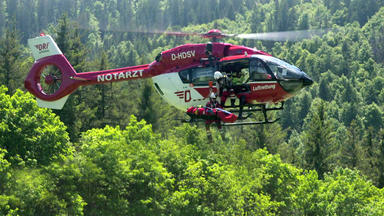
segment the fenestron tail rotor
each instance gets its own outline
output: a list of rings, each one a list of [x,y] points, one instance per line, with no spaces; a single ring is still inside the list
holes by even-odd
[[[48,65],[41,71],[40,78],[40,83],[41,89],[45,94],[50,95],[54,95],[60,89],[62,82],[63,73],[54,65]]]

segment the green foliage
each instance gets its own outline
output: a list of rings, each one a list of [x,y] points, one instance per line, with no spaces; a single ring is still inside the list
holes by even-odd
[[[291,166],[291,165],[282,163],[279,156],[275,155],[273,156],[268,154],[268,152],[260,149],[253,153],[251,157],[248,162],[245,162],[251,179],[247,179],[252,182],[251,185],[255,193],[259,190],[263,191],[267,195],[268,195],[273,203],[275,203],[275,209],[272,211],[275,212],[279,215],[289,214],[292,210],[292,202],[290,195],[295,189],[298,182],[298,175],[300,170]],[[258,185],[253,184],[258,181],[260,189],[256,189]]]
[[[140,104],[138,105],[142,108],[139,111],[139,117],[149,123],[155,128],[159,128],[158,121],[158,120],[160,116],[158,115],[159,113],[155,111],[157,107],[161,106],[160,105],[159,101],[153,98],[157,96],[152,86],[153,84],[150,82],[145,82],[142,90],[142,94],[140,97]]]
[[[156,144],[158,137],[153,134],[150,125],[146,125],[145,122],[137,122],[133,116],[128,127],[124,130],[107,126],[103,129],[93,129],[83,134],[79,144],[79,154],[73,158],[69,158],[64,165],[54,164],[49,170],[55,177],[57,181],[65,183],[60,188],[61,193],[65,193],[68,189],[78,192],[87,204],[85,207],[84,212],[91,215],[97,214],[108,215],[153,215],[165,210],[164,200],[167,196],[172,185],[173,179],[171,174],[164,168],[156,155],[151,150]]]
[[[370,43],[372,48],[375,55],[375,59],[379,62],[383,63],[384,59],[384,55],[383,50],[384,50],[383,43],[384,38],[383,34],[384,30],[384,26],[382,22],[384,15],[384,8],[380,8],[380,9],[367,23],[364,27],[364,30],[368,36],[369,42]]]
[[[366,110],[364,121],[365,125],[368,129],[369,127],[378,128],[383,128],[383,114],[379,107],[374,103],[375,104],[372,104],[365,106],[365,110]]]
[[[379,190],[372,185],[369,181],[360,176],[359,172],[347,169],[336,169],[330,174],[325,176],[324,182],[320,190],[322,194],[319,199],[323,201],[319,203],[319,208],[326,210],[326,214],[335,215],[359,215],[365,213],[361,211],[362,207],[375,200],[380,194]]]
[[[55,110],[54,112],[59,115],[64,124],[68,126],[68,130],[71,140],[77,140],[81,130],[86,130],[92,128],[94,120],[95,120],[96,106],[88,107],[85,102],[89,102],[91,103],[97,101],[96,98],[101,96],[94,94],[98,91],[93,91],[97,88],[94,85],[90,88],[81,89],[73,94],[69,98],[65,107],[61,110]],[[59,20],[58,24],[55,31],[57,35],[56,41],[61,50],[71,63],[76,71],[79,72],[87,71],[86,56],[87,51],[84,45],[81,41],[79,29],[77,25],[69,20],[65,13]]]
[[[321,201],[320,195],[321,197],[320,188],[322,182],[318,178],[317,171],[309,171],[298,177],[299,183],[297,189],[292,197],[295,199],[295,211],[294,211],[296,215],[323,215],[325,214],[324,210],[320,209],[317,204]]]
[[[46,165],[52,161],[60,159],[72,153],[71,146],[69,142],[68,134],[65,130],[64,124],[60,122],[59,118],[52,113],[51,110],[39,108],[34,99],[30,94],[17,90],[15,94],[11,96],[6,94],[7,89],[1,85],[0,90],[0,148],[7,150],[6,158],[15,164],[19,157],[25,163],[32,165],[36,163],[39,165]]]
[[[72,194],[72,199],[70,202],[66,202],[55,194],[56,187],[55,182],[52,181],[49,176],[42,174],[38,169],[27,169],[19,170],[15,169],[12,174],[12,179],[10,179],[6,187],[7,191],[6,193],[9,197],[8,204],[13,209],[17,209],[17,213],[21,215],[65,215],[69,214],[76,215],[83,215],[83,207],[85,204],[80,195]]]
[[[347,167],[351,168],[351,169],[355,167],[361,167],[362,164],[364,160],[364,152],[363,148],[362,143],[359,139],[360,135],[361,128],[354,119],[350,125],[347,129],[345,142],[342,145],[340,149],[341,163],[342,164]]]
[[[304,159],[304,168],[311,169],[315,169],[318,173],[320,178],[322,178],[324,173],[330,170],[330,163],[331,157],[330,153],[335,145],[334,128],[332,124],[332,119],[329,118],[325,108],[329,106],[325,102],[321,100],[315,100],[312,104],[312,106],[308,115],[305,122],[304,129],[302,137],[304,147],[304,151],[302,156]]]
[[[17,30],[14,25],[10,24],[10,27],[7,28],[3,37],[0,37],[0,85],[5,85],[8,89],[9,93],[14,93],[19,86],[19,82],[21,82],[21,75],[19,70],[23,68],[21,65],[21,59],[22,51],[19,39],[19,34]]]
[[[11,164],[5,159],[5,154],[6,156],[7,151],[1,148],[0,149],[0,182],[6,182],[7,180],[10,176],[9,169]],[[0,185],[0,192],[3,192],[4,190],[4,185]]]
[[[173,136],[170,140],[160,140],[159,136],[153,133],[150,126],[143,121],[137,122],[135,118],[131,116],[131,122],[124,130],[107,126],[103,129],[93,129],[83,134],[79,144],[79,152],[74,158],[69,158],[63,163],[53,163],[47,171],[58,184],[58,197],[66,197],[66,192],[77,193],[82,197],[87,204],[84,208],[84,214],[122,215],[153,214],[181,215],[180,214],[194,215],[198,214],[211,215],[245,214],[272,215],[276,213],[289,211],[291,203],[289,195],[295,188],[296,176],[300,173],[288,164],[282,164],[278,156],[271,156],[264,150],[256,151],[250,158],[238,159],[232,161],[242,161],[237,165],[218,162],[220,154],[227,154],[226,158],[234,156],[225,152],[218,154],[206,152],[208,150],[197,148],[196,143],[206,143],[205,136],[198,139],[189,139],[193,137],[199,137],[199,130],[194,127],[184,126],[177,129],[177,133],[191,134],[190,138]]]
[[[0,215],[332,215],[384,215],[383,191],[384,181],[383,105],[384,101],[383,32],[384,2],[371,0],[315,0],[311,1],[287,0],[220,0],[214,1],[140,0],[92,1],[28,0],[10,1],[0,0],[0,81],[9,88],[0,87]],[[150,81],[136,81],[84,87],[73,93],[63,111],[58,111],[61,121],[49,110],[37,108],[31,96],[16,89],[23,88],[21,79],[34,61],[23,44],[39,30],[50,33],[78,72],[150,63],[158,53],[188,42],[201,43],[203,39],[136,33],[142,31],[167,30],[203,33],[216,27],[227,33],[241,33],[306,29],[333,28],[327,34],[303,41],[278,43],[251,40],[225,39],[225,42],[253,47],[266,51],[299,67],[315,80],[315,84],[287,101],[283,112],[270,113],[270,119],[281,117],[280,122],[270,125],[232,128],[221,134],[212,128],[213,142],[209,142],[203,128],[179,123],[182,113],[171,107],[155,93]],[[66,128],[75,148],[70,144]]]
[[[337,168],[333,172],[326,175],[324,181],[319,181],[315,172],[310,172],[303,176],[300,176],[300,183],[296,195],[297,203],[296,215],[375,215],[376,212],[382,212],[383,209],[378,200],[382,200],[383,192],[375,187],[355,170]],[[373,209],[368,210],[371,206]]]
[[[83,133],[77,145],[78,152],[72,157],[66,157],[64,161],[52,163],[42,170],[32,168],[16,169],[12,170],[5,186],[7,192],[0,196],[1,212],[28,215],[42,214],[49,215],[65,214],[80,215],[102,214],[107,215],[135,215],[139,214],[152,215],[227,215],[231,214],[238,215],[322,215],[333,214],[340,215],[361,213],[369,207],[373,213],[382,211],[382,207],[375,201],[384,199],[384,194],[360,176],[358,172],[345,169],[338,169],[332,174],[326,174],[323,180],[318,180],[317,173],[313,171],[303,175],[301,170],[282,162],[278,155],[272,155],[262,149],[252,152],[246,149],[245,144],[227,143],[218,140],[210,146],[204,144],[208,142],[199,129],[186,125],[176,128],[175,135],[166,140],[152,132],[151,126],[142,121],[138,122],[132,115],[129,124],[124,130],[108,126],[102,129],[93,129]],[[231,148],[231,151],[221,150]]]

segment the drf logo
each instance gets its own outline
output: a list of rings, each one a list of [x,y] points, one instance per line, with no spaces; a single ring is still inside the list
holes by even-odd
[[[191,100],[191,94],[190,90],[185,90],[187,91],[178,91],[173,93],[177,94],[175,95],[179,97],[179,99],[184,99],[185,102],[190,102]]]
[[[45,43],[35,45],[36,49],[38,49],[40,52],[45,51],[47,50],[49,46],[49,42]]]

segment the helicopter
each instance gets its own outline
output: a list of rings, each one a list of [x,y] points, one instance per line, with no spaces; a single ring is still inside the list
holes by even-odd
[[[240,125],[265,124],[272,123],[279,119],[269,120],[267,112],[275,110],[281,110],[285,101],[298,93],[303,88],[312,85],[313,81],[308,75],[297,67],[273,56],[266,52],[252,48],[218,41],[224,37],[253,38],[262,38],[275,37],[266,33],[256,34],[225,34],[215,28],[203,34],[194,34],[211,40],[211,42],[198,44],[185,44],[159,53],[153,62],[148,64],[98,71],[77,73],[63,54],[51,36],[42,33],[39,37],[29,39],[28,43],[35,61],[24,83],[26,89],[36,97],[39,106],[54,109],[62,109],[68,97],[72,93],[80,86],[141,79],[152,79],[154,87],[160,96],[171,105],[184,111],[191,107],[204,106],[209,100],[209,95],[214,91],[220,91],[212,84],[215,82],[214,73],[218,71],[231,78],[241,74],[243,81],[242,86],[246,86],[246,90],[238,92],[232,96],[230,105],[224,103],[221,110],[232,113],[241,112],[255,113],[261,111],[264,115],[264,120],[260,121],[241,122],[237,121],[223,124],[227,126]],[[241,96],[244,100],[244,104],[232,103],[233,100],[238,100]],[[180,32],[167,32],[172,35],[188,35]]]

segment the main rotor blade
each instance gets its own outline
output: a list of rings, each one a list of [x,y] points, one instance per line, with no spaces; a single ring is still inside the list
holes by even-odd
[[[97,30],[106,32],[123,33],[130,33],[149,34],[153,34],[153,35],[157,34],[162,35],[162,34],[174,36],[182,36],[180,37],[189,36],[201,36],[204,34],[189,32],[180,32],[174,31],[156,30],[151,30],[153,31],[145,30],[134,30],[123,28],[109,28],[107,29],[101,28]],[[90,28],[85,25],[80,25],[79,29],[90,30]]]
[[[152,34],[163,34],[175,36],[198,36],[203,35],[198,33],[181,32],[177,32],[163,31],[124,31],[126,32],[135,33]]]
[[[227,36],[231,37],[235,37],[245,39],[254,39],[258,40],[275,41],[297,41],[311,38],[315,36],[320,36],[328,32],[330,30],[328,29],[315,29],[313,30],[300,30],[290,31],[274,32],[260,33],[238,34],[228,34]]]

